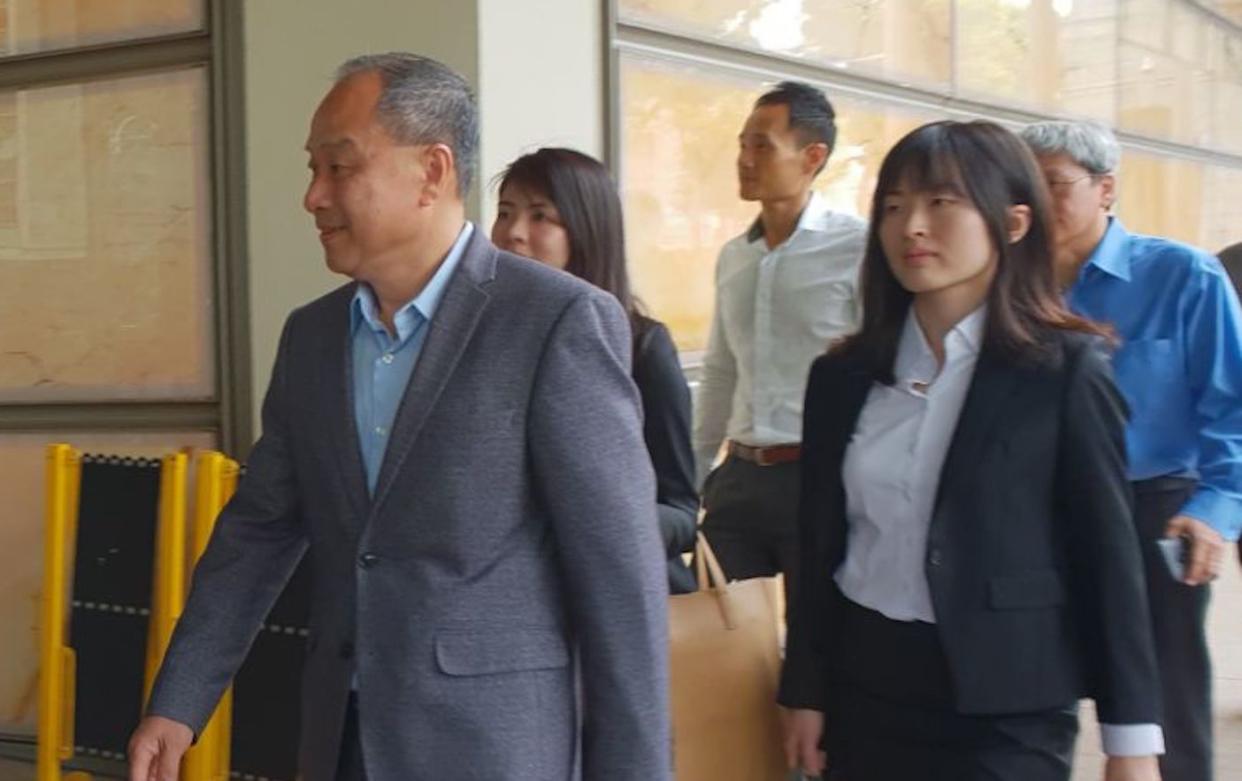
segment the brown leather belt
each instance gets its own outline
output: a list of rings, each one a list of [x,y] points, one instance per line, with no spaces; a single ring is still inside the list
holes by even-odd
[[[796,462],[800,459],[801,451],[801,445],[797,443],[760,447],[751,447],[729,439],[727,451],[730,455],[760,466],[768,466]]]

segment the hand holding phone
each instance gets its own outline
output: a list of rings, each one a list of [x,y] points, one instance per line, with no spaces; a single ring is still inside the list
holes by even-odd
[[[1179,582],[1184,582],[1186,574],[1186,564],[1189,547],[1189,540],[1183,536],[1162,539],[1156,541],[1166,565],[1173,579]]]

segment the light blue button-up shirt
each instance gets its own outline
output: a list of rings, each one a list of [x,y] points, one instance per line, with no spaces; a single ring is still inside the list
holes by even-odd
[[[395,336],[390,334],[380,319],[378,303],[371,288],[364,283],[358,285],[351,307],[352,369],[355,419],[369,493],[373,494],[398,409],[424,344],[428,328],[473,231],[473,225],[467,222],[443,262],[421,292],[394,314]]]
[[[1069,305],[1081,315],[1112,325],[1122,342],[1114,359],[1115,378],[1133,412],[1127,435],[1131,479],[1138,480],[1167,475],[1197,477],[1199,486],[1181,513],[1208,523],[1232,541],[1242,529],[1242,307],[1221,264],[1209,254],[1175,241],[1128,233],[1115,217],[1069,293]]]

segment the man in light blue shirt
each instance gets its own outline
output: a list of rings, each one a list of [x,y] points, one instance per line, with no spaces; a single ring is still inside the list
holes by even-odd
[[[641,400],[632,378],[629,318],[614,296],[575,277],[499,249],[465,221],[465,200],[477,169],[478,113],[470,83],[442,63],[406,52],[356,56],[345,63],[312,116],[305,146],[310,174],[303,205],[314,220],[328,268],[351,280],[290,313],[282,332],[263,408],[263,434],[249,454],[246,478],[219,517],[129,751],[131,780],[170,779],[242,662],[258,627],[303,555],[310,560],[311,602],[299,720],[298,777],[308,781],[374,781],[463,778],[606,781],[670,781],[667,582],[655,509],[656,482],[642,435]]]
[[[473,231],[473,223],[466,222],[445,259],[420,293],[392,315],[392,331],[382,320],[374,292],[366,282],[358,285],[350,309],[355,420],[369,492],[373,494],[398,407],[423,347],[429,325]]]
[[[1210,580],[1216,577],[1228,541],[1237,539],[1242,525],[1242,308],[1221,263],[1207,253],[1175,241],[1129,233],[1110,212],[1116,196],[1116,173],[1121,151],[1111,131],[1095,123],[1050,122],[1030,126],[1022,132],[1046,176],[1055,212],[1054,235],[1056,272],[1074,311],[1114,327],[1121,342],[1113,361],[1117,381],[1132,409],[1127,448],[1136,496],[1136,522],[1144,539],[1149,593],[1164,699],[1166,751],[1161,763],[1164,778],[1179,781],[1207,781],[1212,778],[1212,730],[1210,664],[1205,628]],[[1175,581],[1155,542],[1163,537],[1185,539],[1185,573]]]

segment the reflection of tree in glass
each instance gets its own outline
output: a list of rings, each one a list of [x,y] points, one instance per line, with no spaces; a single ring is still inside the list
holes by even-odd
[[[738,132],[759,90],[751,83],[720,77],[709,77],[696,70],[663,64],[623,62],[623,162],[622,183],[630,258],[635,286],[654,315],[667,323],[681,349],[702,349],[713,300],[713,270],[716,254],[723,243],[744,229],[753,209],[737,199],[735,164]]]
[[[959,39],[958,60],[958,80],[969,86],[1011,99],[1022,99],[1024,88],[1029,95],[1030,77],[1027,66],[1030,55],[1028,17],[1030,2],[1024,4],[1005,0],[958,0]]]
[[[945,85],[949,82],[951,0],[620,0],[620,14],[625,21],[665,28],[735,45],[826,63],[830,66],[891,75],[922,83]]]

